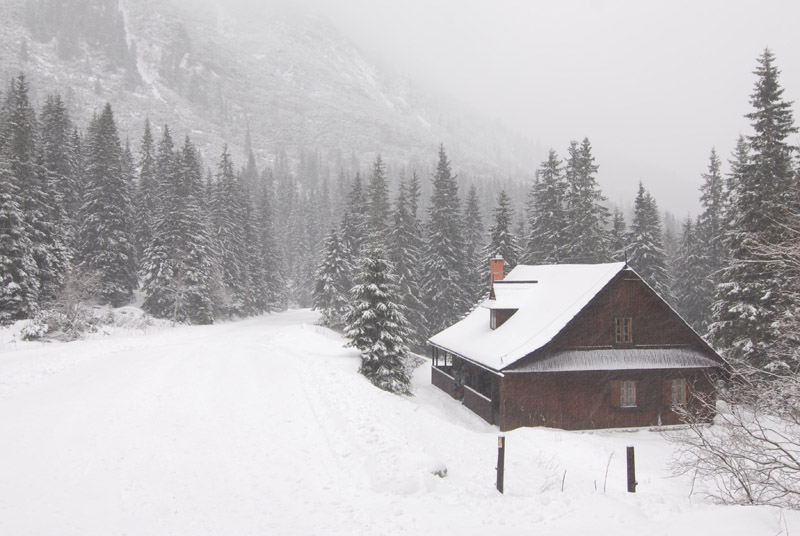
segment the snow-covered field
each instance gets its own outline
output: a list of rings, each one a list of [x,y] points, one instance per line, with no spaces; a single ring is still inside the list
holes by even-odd
[[[671,445],[653,431],[568,432],[546,429],[520,429],[507,434],[505,496],[494,490],[498,431],[429,384],[430,366],[419,367],[414,382],[416,397],[402,398],[381,392],[357,374],[358,357],[336,334],[314,325],[316,313],[293,311],[213,326],[150,329],[146,335],[135,331],[71,343],[10,343],[0,335],[0,535],[91,535],[420,534],[655,535],[696,534],[755,535],[800,534],[800,514],[768,507],[718,507],[696,491],[690,498],[691,479],[669,476]],[[626,493],[625,446],[636,446],[638,493]],[[445,479],[432,473],[447,468]]]

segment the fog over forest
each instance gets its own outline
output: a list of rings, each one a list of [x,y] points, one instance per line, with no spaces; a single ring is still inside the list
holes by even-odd
[[[204,0],[210,5],[218,3],[227,14],[265,12],[278,7],[317,13],[327,17],[371,59],[387,68],[401,70],[422,84],[506,124],[528,137],[543,161],[551,147],[562,153],[570,140],[589,137],[596,149],[600,184],[611,203],[630,207],[639,180],[643,181],[663,207],[681,218],[698,212],[697,193],[710,149],[714,146],[725,162],[733,150],[738,135],[750,133],[744,114],[748,112],[754,60],[767,45],[775,54],[781,68],[786,101],[800,102],[800,50],[796,45],[794,23],[800,19],[800,3],[787,1],[670,1],[656,2],[614,1],[531,2],[523,0],[442,0],[436,1],[306,0],[236,1]]]

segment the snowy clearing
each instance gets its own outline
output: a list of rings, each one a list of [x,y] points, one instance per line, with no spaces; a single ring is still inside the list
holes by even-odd
[[[124,333],[72,343],[17,343],[0,345],[0,534],[50,535],[263,534],[601,534],[660,535],[685,534],[768,535],[800,533],[800,514],[767,507],[726,507],[714,505],[697,492],[690,499],[691,478],[671,478],[667,466],[672,448],[656,431],[565,432],[551,429],[525,429],[507,433],[505,496],[494,489],[498,431],[430,385],[428,364],[418,369],[414,380],[415,398],[402,398],[379,391],[357,373],[359,357],[334,333],[314,325],[317,315],[308,311],[292,311],[213,326],[162,328],[143,333]],[[625,446],[636,446],[638,494],[626,493]],[[604,477],[610,456],[607,490],[603,493]],[[446,467],[445,479],[432,474]]]

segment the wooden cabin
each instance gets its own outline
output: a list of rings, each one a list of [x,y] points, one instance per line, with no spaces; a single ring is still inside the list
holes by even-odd
[[[724,361],[694,330],[626,264],[517,266],[503,279],[502,259],[493,259],[490,274],[492,288],[489,299],[459,322],[430,338],[432,357],[432,383],[490,423],[498,425],[503,431],[525,426],[543,426],[567,429],[589,429],[651,426],[680,424],[674,407],[692,405],[697,393],[714,397],[717,378],[724,368]]]

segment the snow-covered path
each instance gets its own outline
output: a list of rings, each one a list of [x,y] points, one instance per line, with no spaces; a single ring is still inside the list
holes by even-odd
[[[686,498],[686,481],[666,478],[665,455],[670,447],[654,432],[577,434],[548,430],[521,430],[509,434],[505,497],[493,490],[497,431],[428,385],[429,369],[422,366],[415,381],[416,396],[408,400],[377,390],[357,374],[358,358],[337,335],[314,325],[315,313],[294,311],[215,326],[165,329],[143,336],[113,337],[67,344],[33,345],[0,353],[0,535],[302,534],[522,534],[583,534],[600,530],[628,534],[697,533],[726,526],[726,534],[771,534],[800,525],[797,515],[766,508],[722,508]],[[631,441],[638,447],[640,494],[624,493],[624,446]],[[612,462],[607,494],[602,494],[602,479],[610,454]],[[449,477],[442,479],[431,474],[446,465]],[[564,493],[560,491],[564,469],[567,473]]]

